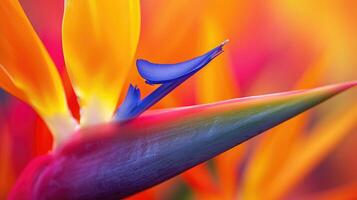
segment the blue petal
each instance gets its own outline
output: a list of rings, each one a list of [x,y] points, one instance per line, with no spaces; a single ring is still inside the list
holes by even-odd
[[[126,118],[126,116],[130,115],[130,113],[140,102],[140,91],[137,87],[130,84],[127,94],[127,95],[124,100],[117,112],[116,118],[120,120]]]
[[[140,100],[140,93],[139,89],[130,85],[126,98],[115,115],[115,119],[122,122],[127,121],[136,117],[152,106],[168,94],[174,89],[210,62],[210,61],[223,52],[222,48],[227,42],[226,40],[218,46],[205,54],[191,60],[183,62],[176,64],[154,64],[144,60],[137,60],[137,67],[140,74],[146,81],[149,84],[163,84],[150,94],[144,98],[145,99]]]
[[[145,79],[147,83],[152,84],[161,84],[173,81],[176,79],[189,75],[189,74],[197,71],[203,67],[210,62],[213,58],[222,53],[222,48],[226,41],[217,47],[213,49],[205,54],[187,61],[175,64],[155,64],[145,60],[140,59],[136,62],[138,70],[141,76]]]

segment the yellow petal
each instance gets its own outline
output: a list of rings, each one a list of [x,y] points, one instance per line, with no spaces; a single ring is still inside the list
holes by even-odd
[[[238,89],[236,85],[230,68],[229,57],[229,52],[225,52],[216,60],[211,63],[209,67],[205,68],[197,77],[197,85],[199,93],[198,98],[199,103],[209,103],[221,100],[229,99],[238,97]],[[215,23],[214,18],[210,18],[206,17],[206,20],[202,22],[202,39],[199,51],[201,52],[205,49],[209,49],[218,44],[226,39],[224,35],[220,31],[219,26]],[[225,50],[225,51],[229,51],[229,44]]]
[[[0,86],[5,90],[15,96],[31,105],[44,119],[51,130],[55,135],[55,139],[61,140],[61,138],[72,132],[75,127],[75,123],[71,115],[67,106],[64,90],[57,69],[37,35],[33,29],[18,1],[14,0],[2,0],[0,4]]]
[[[119,95],[130,67],[133,63],[140,32],[140,9],[139,0],[103,0],[99,1],[89,0],[66,0],[65,11],[63,25],[63,45],[66,64],[69,75],[74,86],[75,91],[79,97],[79,101],[81,108],[81,125],[94,124],[110,120],[114,111],[115,111]]]

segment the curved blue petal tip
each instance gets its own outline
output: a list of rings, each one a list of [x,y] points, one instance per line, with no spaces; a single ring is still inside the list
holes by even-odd
[[[139,74],[145,79],[148,84],[162,84],[173,81],[180,78],[188,75],[197,71],[206,65],[214,58],[218,55],[223,52],[222,47],[226,44],[228,40],[226,40],[218,46],[205,54],[187,61],[182,62],[174,64],[158,64],[152,63],[146,60],[138,59],[136,63]]]
[[[147,84],[160,84],[162,85],[146,97],[140,101],[140,90],[136,87],[130,85],[127,95],[125,99],[115,115],[115,119],[119,121],[126,121],[134,118],[138,116],[157,102],[190,77],[205,66],[212,60],[217,56],[223,52],[223,46],[229,41],[227,40],[205,54],[187,61],[174,64],[155,64],[145,60],[138,59],[136,63],[139,74],[145,79]]]

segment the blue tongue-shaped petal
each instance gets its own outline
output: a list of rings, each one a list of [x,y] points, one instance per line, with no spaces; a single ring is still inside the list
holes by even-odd
[[[187,61],[182,62],[174,64],[157,64],[141,59],[137,60],[137,67],[140,75],[145,79],[148,84],[162,84],[177,80],[178,79],[188,75],[196,72],[203,67],[208,64],[211,60],[222,52],[222,48],[226,41],[217,47],[213,49],[205,54]]]
[[[175,64],[155,64],[141,59],[137,60],[137,67],[140,75],[145,79],[148,84],[162,84],[162,85],[142,100],[140,98],[140,90],[134,86],[130,85],[127,95],[125,99],[115,115],[115,119],[121,121],[126,121],[134,118],[138,116],[156,103],[161,99],[186,80],[209,63],[210,61],[223,52],[222,48],[228,41],[228,39],[218,46],[205,54],[187,61]]]

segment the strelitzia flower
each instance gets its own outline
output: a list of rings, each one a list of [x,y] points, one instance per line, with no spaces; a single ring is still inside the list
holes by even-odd
[[[148,112],[142,115],[145,111],[223,52],[224,42],[201,56],[176,64],[156,64],[143,60],[137,60],[136,64],[140,74],[148,84],[160,84],[160,86],[145,98],[141,98],[139,88],[130,85],[126,97],[117,110],[117,102],[130,67],[133,63],[140,30],[140,14],[139,1],[66,1],[66,6],[63,23],[63,51],[65,56],[66,66],[79,102],[81,110],[79,123],[72,115],[68,107],[61,79],[54,64],[17,1],[5,0],[0,5],[0,57],[0,84],[3,89],[32,106],[47,124],[54,137],[53,150],[48,154],[33,160],[23,172],[13,189],[9,199],[112,199],[123,198],[162,182],[237,145],[351,87],[357,84],[353,82],[307,90],[230,100],[216,103]]]

